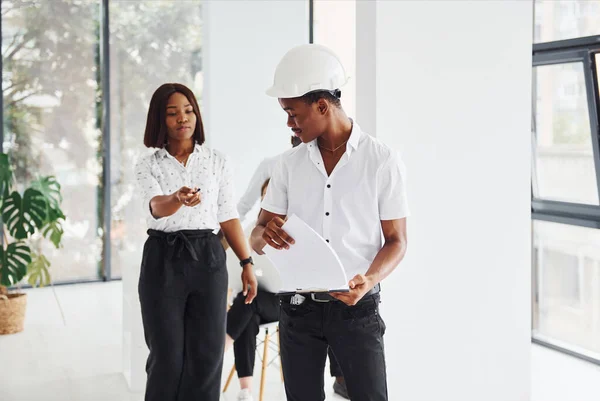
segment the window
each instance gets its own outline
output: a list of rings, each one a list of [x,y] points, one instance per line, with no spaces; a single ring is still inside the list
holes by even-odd
[[[3,111],[4,123],[3,150],[9,154],[14,166],[17,182],[25,183],[41,174],[54,174],[62,186],[64,199],[63,210],[68,218],[64,224],[63,249],[58,250],[44,242],[40,245],[51,263],[52,279],[56,281],[95,279],[100,276],[102,245],[99,235],[99,221],[101,214],[101,191],[99,185],[102,167],[98,152],[101,135],[97,118],[99,82],[98,68],[99,46],[99,1],[84,1],[76,2],[63,0],[43,1],[14,0],[2,2]]]
[[[146,224],[135,190],[133,164],[137,158],[152,151],[142,145],[149,101],[155,89],[165,82],[181,82],[194,91],[200,103],[203,83],[202,62],[202,0],[149,0],[143,1],[109,0],[109,19],[102,18],[101,0],[16,0],[2,2],[3,108],[4,129],[1,137],[4,150],[8,152],[15,166],[17,182],[24,183],[41,173],[55,175],[62,187],[64,197],[63,208],[67,217],[63,239],[64,248],[57,250],[43,244],[44,252],[52,264],[51,270],[53,282],[78,281],[118,278],[126,267],[138,269]],[[102,90],[104,39],[101,35],[109,20],[108,48],[110,52],[110,114],[106,113],[110,134],[110,166],[104,164],[105,145],[102,132],[105,96]],[[104,216],[110,207],[111,229],[110,240],[103,235]],[[103,177],[110,172],[110,205],[106,205]],[[105,241],[110,241],[111,260],[104,259]]]
[[[144,211],[136,193],[132,162],[150,151],[143,146],[143,138],[149,102],[154,90],[165,82],[176,82],[184,84],[194,91],[200,103],[203,83],[202,64],[202,31],[201,1],[174,2],[170,1],[155,1],[135,2],[123,0],[110,0],[111,95],[111,235],[112,277],[119,277],[124,269],[138,269],[145,237],[139,233],[145,233],[146,225]]]
[[[534,265],[536,281],[535,286],[534,325],[534,336],[550,341],[566,344],[596,358],[600,357],[600,253],[597,248],[600,241],[600,230],[541,221],[534,221]]]
[[[600,34],[600,1],[594,0],[535,0],[534,13],[535,17],[534,26],[534,43],[547,42],[588,36]]]
[[[534,197],[551,200],[599,205],[599,201],[592,145],[592,139],[585,87],[583,62],[536,66],[533,72],[534,91],[534,144],[533,153],[536,176],[533,180],[538,184],[533,187]]]
[[[598,62],[600,62],[600,36],[580,37],[600,33],[600,1],[535,1],[535,42],[542,42],[533,45],[532,118],[532,159],[533,279],[532,340],[600,364],[600,252],[600,205],[599,200],[600,172]]]

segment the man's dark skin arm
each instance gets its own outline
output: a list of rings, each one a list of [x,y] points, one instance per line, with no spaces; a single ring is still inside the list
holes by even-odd
[[[352,278],[349,283],[350,291],[347,293],[331,293],[332,296],[351,306],[356,305],[364,295],[384,279],[391,274],[400,263],[404,257],[407,249],[407,239],[406,218],[392,220],[382,220],[381,225],[385,240],[384,246],[380,250],[376,256],[366,274],[359,274]]]
[[[262,209],[259,215],[256,226],[253,230],[250,239],[250,243],[254,251],[261,255],[265,253],[262,250],[266,244],[278,249],[289,249],[289,246],[294,243],[294,240],[281,228],[285,222],[286,215],[278,215]]]

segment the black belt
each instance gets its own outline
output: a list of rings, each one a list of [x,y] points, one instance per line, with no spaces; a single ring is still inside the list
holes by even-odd
[[[326,302],[338,301],[340,300],[325,292],[316,292],[312,293],[301,293],[299,294],[315,302],[325,303]],[[369,296],[374,295],[380,293],[380,284],[378,284],[363,296],[363,298]],[[281,297],[282,301],[289,303],[293,295],[287,295]]]
[[[183,230],[172,232],[167,232],[150,229],[146,233],[151,237],[156,237],[165,240],[168,246],[164,258],[166,265],[170,267],[173,259],[182,257],[185,249],[193,261],[199,261],[199,257],[190,240],[198,238],[208,239],[212,236],[216,237],[213,232],[214,231],[209,229],[195,230]],[[206,243],[203,247],[208,253],[207,261],[209,264],[214,263],[215,259],[216,259],[213,251],[213,247]]]

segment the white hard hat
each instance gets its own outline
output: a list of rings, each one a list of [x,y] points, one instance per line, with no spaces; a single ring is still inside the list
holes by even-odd
[[[338,56],[330,49],[324,46],[316,44],[305,44],[293,48],[286,53],[276,68],[273,85],[266,92],[268,96],[279,98],[292,98],[299,97],[314,91],[332,91],[340,88],[348,82],[348,77]]]

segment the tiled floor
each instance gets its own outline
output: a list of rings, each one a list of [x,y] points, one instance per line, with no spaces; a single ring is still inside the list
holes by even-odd
[[[120,282],[104,283],[55,287],[56,293],[64,312],[64,323],[52,289],[38,289],[29,291],[28,308],[25,331],[19,334],[0,337],[0,401],[142,401],[143,395],[139,393],[129,393],[122,371],[122,350],[121,346],[122,326],[122,288]],[[600,367],[574,359],[544,348],[532,345],[532,401],[600,401]],[[277,365],[268,369],[266,401],[285,401]],[[234,401],[239,387],[235,379],[228,393],[223,396],[223,401]],[[327,400],[342,400],[331,392],[331,379],[327,377]],[[228,353],[225,363],[225,374],[232,365],[232,354]],[[256,378],[254,393],[258,393],[258,378]]]

